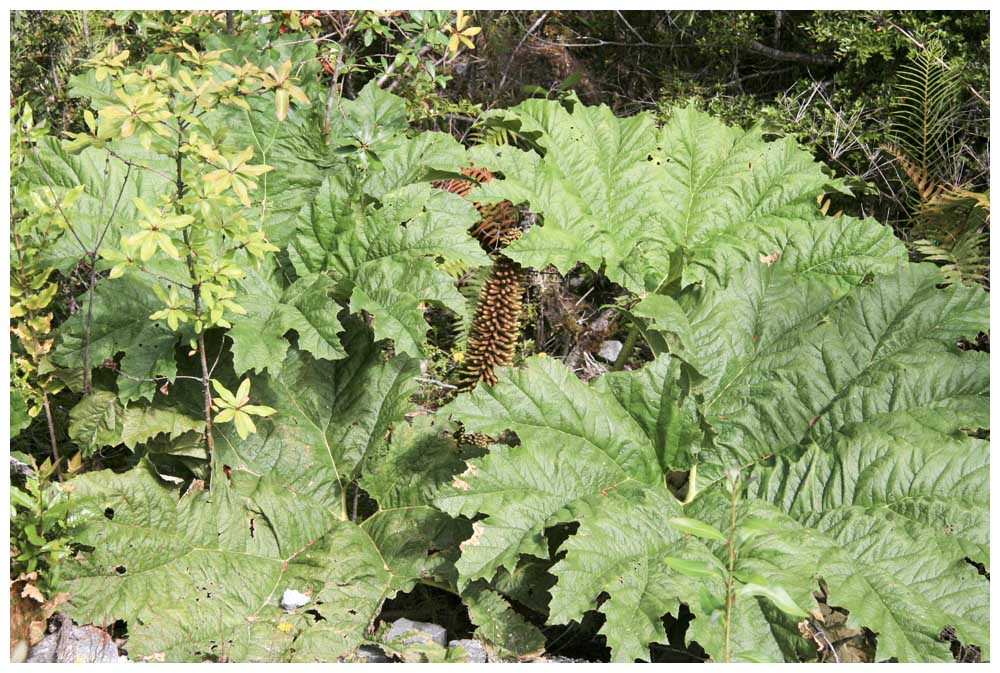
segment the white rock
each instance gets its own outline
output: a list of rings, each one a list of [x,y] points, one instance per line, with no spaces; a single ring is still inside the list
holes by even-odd
[[[291,612],[300,607],[304,606],[310,602],[310,597],[302,593],[292,589],[286,589],[284,592],[280,601],[280,606],[287,612]]]
[[[608,340],[603,341],[597,353],[599,357],[608,362],[612,362],[616,361],[621,351],[623,346],[622,342],[615,340]]]

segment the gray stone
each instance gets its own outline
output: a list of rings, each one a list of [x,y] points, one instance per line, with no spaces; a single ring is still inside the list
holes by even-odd
[[[390,642],[403,637],[402,644],[407,645],[421,643],[436,643],[443,647],[447,645],[447,633],[445,628],[437,624],[413,621],[406,618],[400,618],[393,622],[385,637],[385,642]]]
[[[357,657],[361,659],[363,663],[391,663],[392,659],[386,656],[384,652],[378,647],[374,645],[366,645],[359,647],[356,653]]]
[[[614,340],[603,341],[597,353],[599,357],[608,362],[614,362],[618,357],[622,349],[623,345],[620,341]]]
[[[10,469],[12,473],[26,478],[34,475],[34,470],[28,465],[10,456]]]
[[[487,663],[487,656],[482,644],[478,640],[472,639],[461,639],[459,640],[453,640],[448,643],[449,655],[454,655],[453,649],[460,648],[464,651],[463,663]]]
[[[116,646],[111,637],[104,630],[91,626],[75,626],[70,620],[65,620],[59,630],[44,637],[42,641],[30,650],[27,659],[27,663],[117,663],[121,661],[129,661],[124,657],[120,657]]]
[[[304,594],[292,589],[286,589],[283,593],[282,597],[280,601],[280,606],[287,612],[291,612],[300,607],[304,606],[310,602],[310,598]]]

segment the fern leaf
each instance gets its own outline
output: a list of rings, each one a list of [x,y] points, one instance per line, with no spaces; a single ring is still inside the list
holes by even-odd
[[[926,239],[916,240],[913,245],[916,251],[922,255],[924,260],[939,263],[948,284],[963,283],[969,285],[984,281],[989,268],[988,235],[977,231],[965,231],[948,245],[937,245]]]
[[[893,138],[897,156],[904,155],[912,166],[902,168],[917,186],[921,207],[927,202],[925,191],[930,176],[944,174],[953,154],[952,147],[957,133],[958,97],[960,86],[957,70],[943,66],[944,49],[939,42],[932,42],[924,49],[912,55],[909,62],[900,66],[896,85],[897,101],[893,112],[890,131]]]

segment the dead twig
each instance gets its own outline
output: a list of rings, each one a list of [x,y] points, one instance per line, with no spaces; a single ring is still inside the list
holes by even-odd
[[[517,54],[525,42],[544,21],[548,17],[548,12],[543,12],[541,16],[535,21],[518,43],[511,53],[506,66],[497,86],[494,91],[494,99],[499,92],[503,90],[503,87],[507,80],[511,68]]]

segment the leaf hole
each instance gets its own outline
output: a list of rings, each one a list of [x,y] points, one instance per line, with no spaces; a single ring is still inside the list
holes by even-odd
[[[124,575],[127,571],[127,569],[125,565],[118,565],[114,567],[115,572],[119,575]]]
[[[104,511],[104,516],[109,520],[113,520],[115,515],[115,512],[113,508],[109,507],[107,507]]]
[[[964,561],[976,568],[979,574],[985,577],[988,582],[990,579],[990,575],[989,571],[983,563],[976,561],[969,557],[965,557]]]
[[[305,614],[312,615],[314,622],[325,621],[325,617],[324,617],[315,609],[305,610]]]

